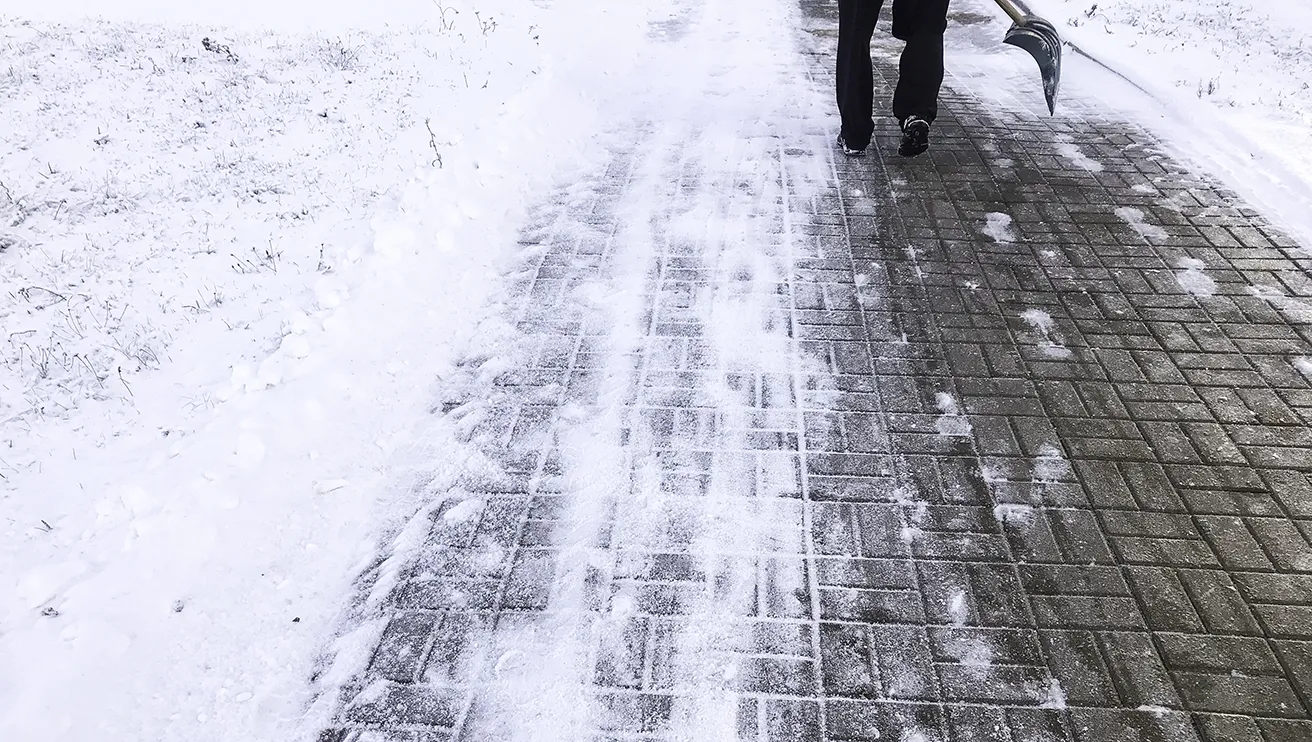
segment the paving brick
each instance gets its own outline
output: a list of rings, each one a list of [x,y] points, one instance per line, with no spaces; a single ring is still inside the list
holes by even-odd
[[[926,740],[937,742],[943,722],[942,713],[937,706],[881,701],[836,701],[828,704],[826,716],[827,730],[831,739],[859,742],[874,742],[891,739],[913,739],[918,735]]]
[[[380,679],[377,684],[366,689],[346,704],[343,714],[344,720],[350,723],[360,723],[378,725],[415,725],[450,728],[456,723],[460,697],[454,692],[429,686],[391,683]]]
[[[440,621],[441,615],[432,613],[401,613],[390,619],[372,660],[370,670],[382,677],[397,682],[413,682],[418,674],[427,651],[430,637]]]
[[[1188,714],[1134,709],[1076,709],[1071,711],[1072,724],[1076,731],[1076,739],[1080,742],[1102,742],[1106,740],[1131,740],[1135,742],[1201,742]]]
[[[1145,705],[1178,708],[1182,707],[1182,703],[1165,667],[1148,635],[1139,633],[1099,633],[1098,637],[1103,654],[1122,701],[1125,705],[1134,708]]]

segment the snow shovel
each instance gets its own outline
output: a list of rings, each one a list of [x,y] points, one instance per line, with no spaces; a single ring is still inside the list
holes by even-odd
[[[1055,114],[1055,105],[1061,78],[1062,41],[1054,26],[1046,20],[1030,14],[1013,0],[995,0],[1012,20],[1013,24],[1004,37],[1004,42],[1020,48],[1031,54],[1038,64],[1042,77],[1045,97],[1051,114]]]

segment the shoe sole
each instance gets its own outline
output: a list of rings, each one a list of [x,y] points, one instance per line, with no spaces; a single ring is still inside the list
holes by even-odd
[[[922,135],[925,138],[910,139],[904,138],[901,142],[901,146],[897,147],[897,153],[904,157],[913,157],[917,155],[923,155],[929,148],[929,131],[925,131]]]

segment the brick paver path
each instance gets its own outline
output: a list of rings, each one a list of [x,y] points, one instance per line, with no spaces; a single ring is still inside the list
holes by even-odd
[[[451,416],[482,398],[469,430],[496,466],[434,512],[428,545],[386,602],[387,627],[367,672],[347,689],[339,724],[324,740],[683,740],[967,742],[1306,742],[1312,739],[1312,361],[1312,284],[1304,251],[1223,188],[1169,160],[1146,133],[1095,110],[1054,118],[990,110],[949,80],[931,154],[912,160],[890,158],[895,134],[885,127],[867,159],[833,158],[833,119],[796,112],[797,132],[748,134],[718,163],[669,149],[663,161],[641,154],[662,144],[651,130],[588,183],[575,185],[526,232],[525,302],[514,310],[518,371],[479,374],[481,359],[471,359],[465,396],[446,401]],[[828,96],[836,19],[833,2],[802,0],[812,87]],[[592,288],[634,281],[645,289],[629,309],[597,303]],[[660,200],[634,212],[624,197],[641,182],[657,183]],[[895,47],[882,46],[880,95],[887,96]],[[676,45],[685,28],[659,28]]]

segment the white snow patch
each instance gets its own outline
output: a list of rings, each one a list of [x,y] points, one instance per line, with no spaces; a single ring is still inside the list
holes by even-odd
[[[1203,261],[1193,258],[1181,258],[1178,264],[1181,270],[1176,273],[1177,282],[1186,292],[1198,297],[1213,296],[1217,291],[1217,283],[1205,273],[1206,265]]]
[[[1060,448],[1051,443],[1044,443],[1040,447],[1034,461],[1033,481],[1041,483],[1053,483],[1064,480],[1071,475],[1071,467]]]
[[[1036,514],[1035,508],[1029,505],[1018,503],[1002,503],[994,507],[994,516],[999,522],[1014,525],[1028,525],[1033,522]]]
[[[1292,360],[1293,367],[1306,376],[1312,379],[1312,357],[1297,357]]]
[[[994,666],[994,654],[990,647],[982,641],[972,641],[967,648],[965,653],[959,658],[960,663],[965,666],[978,669],[984,669]]]
[[[969,618],[969,610],[967,602],[967,597],[963,589],[956,589],[950,598],[947,607],[948,612],[953,624],[959,626],[964,626]]]
[[[1064,37],[1149,92],[1150,99],[1088,61],[1071,54],[1071,80],[1083,79],[1062,93],[1091,99],[1090,104],[1107,106],[1146,125],[1170,148],[1190,156],[1233,184],[1245,196],[1306,230],[1312,229],[1312,115],[1312,55],[1307,54],[1312,33],[1312,5],[1288,0],[1209,0],[1185,3],[1161,0],[1029,0],[1031,10],[1054,21]]]
[[[936,395],[936,402],[941,414],[937,419],[935,425],[938,434],[948,436],[969,436],[972,432],[972,427],[968,419],[962,414],[957,401],[950,393],[941,392]]]
[[[1051,678],[1048,685],[1046,699],[1040,704],[1040,708],[1056,709],[1063,710],[1067,708],[1067,700],[1066,695],[1059,681],[1055,678]]]
[[[461,501],[447,510],[442,515],[443,521],[448,524],[457,524],[467,522],[480,515],[485,507],[485,503],[482,499],[470,498]]]
[[[1152,239],[1163,240],[1169,237],[1168,233],[1159,226],[1147,223],[1145,213],[1139,209],[1127,206],[1117,208],[1114,213],[1133,229],[1146,239]]]
[[[1280,289],[1272,286],[1252,286],[1249,291],[1252,295],[1267,301],[1284,312],[1295,321],[1305,323],[1312,323],[1312,304],[1284,294]]]
[[[1160,719],[1171,713],[1172,710],[1166,707],[1158,705],[1152,705],[1146,704],[1136,707],[1138,711],[1151,714]]]
[[[1068,135],[1063,135],[1056,141],[1056,148],[1059,154],[1077,167],[1090,172],[1101,172],[1105,169],[1102,164],[1088,157],[1072,140]]]
[[[1040,337],[1038,345],[1045,355],[1054,358],[1068,358],[1072,356],[1072,352],[1059,341],[1055,333],[1056,327],[1054,319],[1048,312],[1035,308],[1024,311],[1021,315],[1021,319],[1031,326]]]
[[[986,223],[983,229],[983,233],[999,243],[1012,243],[1017,241],[1017,237],[1012,227],[1013,221],[1012,217],[1006,213],[993,212],[986,215]]]

